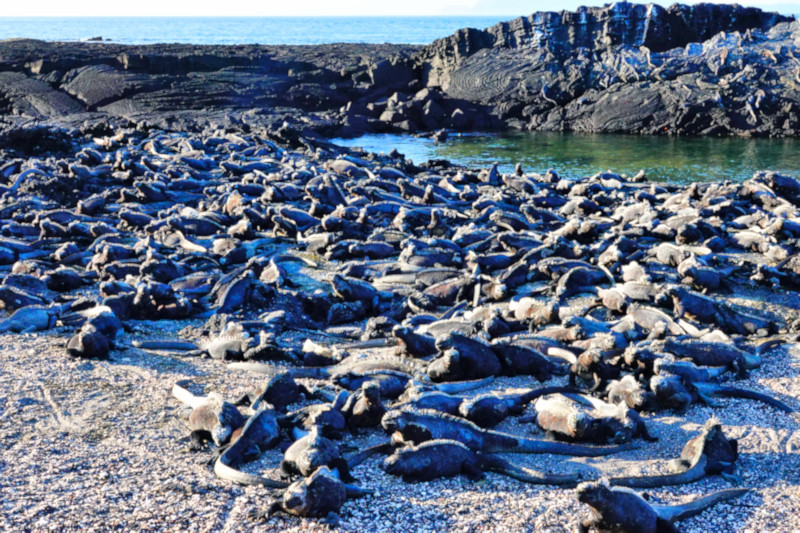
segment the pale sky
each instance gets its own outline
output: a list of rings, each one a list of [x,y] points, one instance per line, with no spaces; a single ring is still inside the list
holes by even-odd
[[[307,0],[235,0],[231,1],[173,0],[37,0],[30,2],[4,0],[0,15],[5,17],[24,16],[260,16],[371,16],[389,15],[393,16],[438,15],[527,15],[535,11],[548,10],[573,9],[579,5],[601,5],[608,0],[569,0],[557,2],[541,0]],[[800,3],[784,2],[777,0],[745,0],[738,3],[788,13],[800,13]],[[657,2],[666,6],[673,0]],[[725,0],[709,0],[723,4]]]

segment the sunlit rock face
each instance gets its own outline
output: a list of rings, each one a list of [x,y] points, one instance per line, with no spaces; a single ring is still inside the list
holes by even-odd
[[[599,8],[582,8],[573,12],[543,12],[499,24],[485,30],[466,29],[424,48],[415,55],[422,83],[441,90],[444,98],[471,103],[505,125],[521,129],[613,133],[716,135],[797,135],[799,123],[795,117],[800,99],[794,77],[797,24],[789,17],[734,5],[701,4],[694,6],[674,5],[666,9],[655,5],[618,3]]]
[[[466,59],[481,50],[489,48],[528,49],[542,48],[554,53],[574,50],[580,48],[595,51],[618,45],[647,46],[653,53],[685,46],[689,43],[707,40],[719,32],[745,31],[749,29],[767,30],[779,22],[792,21],[789,17],[737,5],[700,4],[692,6],[675,4],[666,9],[654,4],[635,4],[619,2],[601,7],[581,7],[577,11],[539,12],[495,25],[485,30],[463,29],[449,37],[435,41],[417,54],[417,60],[423,71],[423,81],[430,86],[440,86],[447,90],[450,80],[450,73]]]

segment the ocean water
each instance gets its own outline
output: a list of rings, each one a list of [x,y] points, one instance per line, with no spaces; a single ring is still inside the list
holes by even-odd
[[[487,168],[497,162],[502,171],[511,172],[517,162],[521,163],[524,171],[543,173],[552,168],[565,177],[585,177],[606,170],[633,175],[642,169],[652,181],[683,183],[729,180],[740,182],[750,178],[757,170],[773,170],[800,178],[800,139],[775,139],[696,137],[668,137],[621,135],[591,135],[550,132],[533,132],[496,135],[474,134],[454,135],[442,143],[406,135],[376,134],[353,139],[334,139],[341,146],[360,147],[370,151],[388,153],[394,148],[418,164],[430,159],[444,159],[475,168]]]
[[[181,43],[204,44],[315,44],[339,42],[366,43],[427,44],[438,38],[449,36],[457,30],[464,27],[484,28],[515,17],[498,15],[491,17],[271,17],[92,17],[63,18],[31,17],[22,18],[0,17],[0,39],[19,38],[65,41],[76,41],[99,37],[126,44]]]

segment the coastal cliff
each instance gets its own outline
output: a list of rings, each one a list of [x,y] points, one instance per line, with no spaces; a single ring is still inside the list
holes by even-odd
[[[744,32],[750,29],[766,30],[778,23],[791,21],[793,18],[748,7],[704,3],[692,6],[675,4],[666,9],[656,4],[636,4],[618,2],[602,7],[580,7],[577,11],[539,12],[495,25],[484,30],[464,29],[447,38],[437,40],[417,53],[415,58],[422,72],[423,81],[428,85],[447,88],[451,74],[469,57],[481,50],[492,48],[514,50],[544,49],[551,53],[570,54],[578,50],[597,51],[621,46],[634,47],[645,46],[653,52],[660,52],[707,40],[720,32]]]
[[[506,125],[522,129],[613,133],[777,136],[798,134],[798,51],[800,27],[792,18],[736,5],[699,4],[694,6],[674,5],[666,9],[653,5],[617,3],[600,8],[582,8],[575,12],[538,13],[479,31],[467,30],[433,43],[413,56],[426,86],[439,88],[446,97],[477,103]]]

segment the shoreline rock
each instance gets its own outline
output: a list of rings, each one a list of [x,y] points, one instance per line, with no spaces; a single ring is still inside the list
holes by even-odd
[[[634,47],[645,46],[653,52],[661,52],[705,41],[722,32],[743,32],[754,29],[766,31],[781,22],[790,22],[794,18],[739,5],[699,4],[693,6],[677,4],[664,8],[656,4],[636,4],[625,2],[617,2],[601,7],[580,7],[576,11],[540,12],[497,24],[484,30],[464,29],[447,38],[437,40],[417,53],[414,59],[422,68],[423,82],[430,86],[447,87],[449,75],[468,58],[483,49],[546,49],[552,53],[571,53],[579,49],[597,51],[622,46]]]
[[[696,135],[800,136],[800,24],[788,17],[736,5],[661,6],[617,3],[573,12],[539,12],[482,30],[467,28],[427,46],[347,44],[292,46],[233,45],[229,46],[165,44],[141,46],[88,42],[52,43],[27,39],[5,41],[0,53],[0,125],[31,121],[70,125],[116,123],[180,130],[199,130],[213,124],[242,129],[286,123],[324,135],[353,137],[372,132],[416,132],[518,129],[604,133]]]

